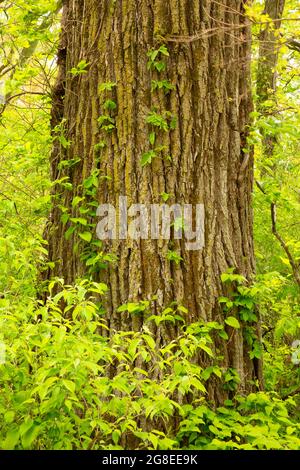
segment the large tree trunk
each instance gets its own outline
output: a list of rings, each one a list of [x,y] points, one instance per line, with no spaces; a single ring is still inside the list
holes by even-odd
[[[270,22],[263,26],[259,38],[259,56],[257,72],[257,107],[261,114],[266,116],[271,115],[276,109],[276,90],[278,54],[281,46],[280,36],[278,34],[285,5],[285,0],[265,0],[264,14],[269,15]],[[264,136],[263,149],[266,159],[271,158],[276,144],[276,140],[272,134],[264,130]]]
[[[161,192],[171,194],[169,203],[203,203],[205,207],[205,247],[197,251],[187,251],[183,240],[120,240],[104,243],[104,251],[117,254],[118,263],[108,263],[107,268],[93,275],[106,281],[109,287],[107,306],[110,329],[139,329],[144,321],[142,315],[133,316],[117,313],[117,307],[123,303],[155,298],[152,308],[158,313],[173,300],[188,308],[187,321],[210,320],[225,321],[217,299],[225,291],[219,276],[231,266],[250,280],[254,270],[252,227],[252,198],[253,164],[251,152],[245,153],[248,120],[252,105],[250,89],[250,30],[244,9],[245,0],[216,1],[210,0],[129,0],[125,1],[91,0],[65,0],[64,5],[59,78],[54,95],[53,128],[64,119],[65,137],[72,143],[69,147],[60,138],[54,146],[51,163],[53,180],[69,176],[73,188],[68,190],[56,184],[48,237],[50,259],[56,266],[48,275],[63,276],[68,284],[87,270],[80,258],[84,243],[79,244],[76,232],[66,241],[64,234],[70,223],[65,226],[61,223],[61,207],[70,208],[75,195],[82,196],[82,184],[96,168],[100,169],[96,204],[110,202],[116,206],[120,195],[128,196],[128,203],[161,203]],[[225,366],[236,368],[241,376],[241,390],[250,390],[250,380],[257,378],[257,368],[249,356],[242,329],[230,331],[230,339],[222,351]],[[177,117],[177,127],[171,131],[156,131],[156,145],[163,145],[165,155],[171,155],[172,159],[156,158],[149,165],[141,166],[141,156],[151,147],[147,136],[152,129],[146,121],[148,113],[154,108],[162,115],[167,111]],[[166,63],[166,70],[160,73],[147,67],[147,51],[158,48],[164,43],[169,51],[169,57],[161,57]],[[169,80],[175,87],[167,94],[162,90],[151,91],[151,80]],[[157,343],[167,342],[174,337],[175,328],[164,327],[156,331]],[[97,121],[99,116],[108,113],[115,118],[115,127],[108,133]],[[88,73],[74,74],[69,71],[84,59],[89,64]],[[169,248],[175,251],[184,259],[178,264],[166,257]],[[80,162],[69,168],[62,169],[61,161],[81,158]],[[104,103],[109,98],[117,104],[116,110],[104,111]],[[113,81],[117,86],[99,93],[99,85]],[[78,216],[79,205],[73,209],[72,216]],[[99,150],[99,143],[105,141],[105,147]]]

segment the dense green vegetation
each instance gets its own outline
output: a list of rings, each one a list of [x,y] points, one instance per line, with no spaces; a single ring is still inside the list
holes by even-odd
[[[63,279],[54,279],[46,286],[42,286],[40,273],[49,267],[46,260],[47,248],[43,235],[51,205],[50,193],[49,160],[53,139],[59,139],[62,146],[69,145],[62,134],[50,135],[51,90],[55,82],[60,15],[60,5],[55,0],[19,0],[15,2],[0,1],[0,79],[2,99],[0,106],[0,215],[0,449],[121,449],[133,446],[148,449],[300,449],[300,342],[299,274],[300,270],[300,71],[300,10],[297,0],[287,0],[281,27],[276,33],[280,47],[276,73],[277,86],[260,108],[254,110],[249,148],[255,146],[255,180],[254,207],[257,274],[251,286],[243,277],[230,271],[222,275],[222,282],[233,286],[232,295],[218,299],[224,307],[226,324],[235,329],[240,329],[240,320],[247,323],[253,358],[263,358],[264,389],[243,397],[238,391],[239,377],[234,369],[223,370],[212,346],[216,337],[224,339],[228,338],[223,326],[217,322],[185,324],[183,316],[186,307],[175,304],[156,315],[152,315],[148,300],[119,307],[120,314],[125,310],[136,316],[142,311],[148,318],[141,331],[116,332],[111,341],[107,337],[102,300],[107,289],[106,285],[80,278],[74,286],[64,285]],[[267,24],[272,29],[272,21],[263,13],[263,2],[257,0],[247,13],[253,24],[253,101],[258,102],[256,73],[259,56],[260,31]],[[180,335],[164,348],[157,348],[149,326],[161,322],[180,323]],[[206,386],[211,378],[231,394],[222,407],[216,407],[206,397]],[[259,313],[262,321],[262,343],[251,332],[251,322],[256,321]],[[193,359],[196,353],[204,354],[209,360],[210,366],[202,369]],[[264,139],[266,135],[274,141],[274,150],[265,157]],[[86,72],[84,63],[70,74],[77,75]],[[41,301],[41,288],[47,289],[47,301]],[[148,364],[148,369],[136,366],[138,362]],[[113,377],[110,371],[112,364],[118,372]],[[274,221],[274,206],[278,212]]]

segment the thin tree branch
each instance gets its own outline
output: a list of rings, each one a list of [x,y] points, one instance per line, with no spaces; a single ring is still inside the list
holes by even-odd
[[[293,272],[294,278],[299,287],[300,287],[300,277],[299,264],[294,260],[293,256],[284,240],[277,230],[277,225],[276,220],[277,222],[276,211],[276,204],[272,202],[271,205],[271,214],[272,228],[272,232],[279,242],[281,246],[285,252],[287,256]]]
[[[259,190],[265,195],[266,195],[266,193],[261,184],[259,181],[255,180],[255,183]]]
[[[293,38],[291,38],[286,41],[286,43],[287,47],[292,50],[299,52],[300,52],[300,40],[297,40]]]
[[[22,96],[30,94],[31,95],[40,95],[44,96],[46,94],[42,92],[40,92],[25,91],[8,97],[5,102],[4,102],[1,110],[0,111],[0,116],[3,114],[7,106],[13,99],[18,98]]]
[[[220,31],[220,26],[212,28],[203,31],[190,36],[180,35],[170,35],[165,37],[163,36],[161,38],[168,42],[188,43],[196,41],[208,35],[212,36],[216,33]],[[266,21],[260,22],[256,22],[249,17],[249,22],[256,25],[268,25],[274,23],[277,25],[278,23],[286,21],[300,21],[300,17],[298,18],[277,18]],[[239,30],[245,28],[245,24],[241,25],[236,25],[230,24],[230,26],[226,26],[226,23],[222,31],[230,31]]]

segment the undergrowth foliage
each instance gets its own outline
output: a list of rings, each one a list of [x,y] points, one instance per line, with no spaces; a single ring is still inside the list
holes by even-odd
[[[49,179],[49,157],[53,143],[59,143],[62,150],[71,147],[64,120],[50,132],[49,120],[52,94],[56,75],[55,55],[58,49],[60,2],[55,0],[19,0],[15,2],[2,0],[0,15],[1,30],[0,69],[0,163],[0,449],[127,449],[132,445],[139,449],[300,449],[299,401],[300,381],[300,320],[299,287],[293,277],[290,260],[271,230],[270,204],[277,205],[277,230],[298,268],[300,260],[299,223],[300,212],[299,193],[300,106],[299,50],[290,51],[287,39],[299,37],[298,1],[286,0],[285,21],[280,28],[276,94],[265,102],[265,112],[252,112],[253,124],[245,153],[253,146],[255,151],[254,217],[257,274],[254,284],[250,285],[232,269],[222,275],[222,281],[230,293],[218,299],[224,315],[224,326],[216,322],[185,324],[185,306],[173,304],[168,306],[157,315],[152,315],[149,300],[121,305],[118,310],[119,315],[143,315],[145,322],[142,331],[108,331],[102,300],[108,287],[104,284],[79,279],[75,286],[65,286],[61,279],[49,283],[48,299],[44,305],[35,299],[40,289],[39,270],[53,268],[53,263],[44,263],[48,248],[42,236],[51,205],[50,194],[53,185],[60,185],[63,191],[73,188],[68,174],[81,162],[82,154],[59,162],[58,169],[63,176],[52,184]],[[66,227],[66,240],[78,232],[82,249],[82,257],[89,277],[117,261],[112,254],[103,254],[99,240],[94,240],[96,196],[100,178],[109,178],[96,167],[83,182],[69,208],[61,206],[61,221]],[[230,329],[243,329],[251,358],[263,358],[265,391],[243,396],[238,392],[239,376],[235,369],[223,367],[215,343],[227,340]],[[178,126],[175,114],[152,107],[146,114],[148,151],[141,155],[140,164],[145,172],[159,159],[171,164],[172,158],[158,142]],[[103,97],[103,114],[97,119],[101,139],[94,147],[97,163],[116,124],[115,117],[117,106],[112,92],[118,83],[107,82],[99,85],[99,97]],[[168,48],[161,46],[148,52],[148,69],[153,75],[151,91],[154,98],[160,92],[166,100],[173,99],[175,86],[167,77]],[[246,7],[253,26],[253,85],[257,84],[255,73],[262,24],[267,20],[262,1],[254,1]],[[231,396],[218,408],[206,398],[211,380]],[[153,332],[167,324],[177,329],[178,337],[168,344],[157,344]],[[92,65],[83,59],[67,73],[76,80],[85,77]],[[263,150],[263,137],[268,134],[275,143],[273,153],[267,160]],[[176,251],[168,250],[166,257],[178,266],[183,260]],[[258,338],[254,326],[260,321],[262,338]],[[165,203],[173,196],[164,192],[159,195]]]
[[[110,340],[106,335],[107,327],[104,320],[101,299],[107,289],[104,284],[83,280],[72,286],[62,286],[60,294],[50,295],[54,282],[50,286],[50,294],[45,305],[33,302],[22,309],[1,300],[0,330],[5,347],[5,360],[0,366],[0,448],[6,449],[123,449],[130,440],[138,449],[300,449],[300,426],[295,416],[297,405],[293,398],[283,400],[275,393],[253,393],[246,397],[235,396],[216,409],[206,398],[207,381],[213,376],[225,387],[239,380],[235,370],[222,370],[214,353],[213,338],[215,334],[223,336],[223,326],[215,322],[206,323],[198,322],[187,326],[182,321],[177,339],[166,345],[156,345],[151,330],[157,318],[150,315],[141,331],[114,332]],[[210,365],[204,369],[193,360],[198,353],[204,353],[209,359]],[[166,314],[158,317],[162,321],[170,321]],[[125,309],[138,311],[128,304]],[[147,420],[147,433],[142,425]],[[139,307],[146,309],[146,304]]]

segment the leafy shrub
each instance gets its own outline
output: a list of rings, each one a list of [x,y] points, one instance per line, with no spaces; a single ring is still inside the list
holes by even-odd
[[[0,366],[0,449],[123,449],[132,445],[137,448],[156,449],[196,448],[203,449],[271,449],[300,449],[300,427],[290,413],[296,405],[291,398],[283,402],[274,394],[260,393],[226,402],[225,406],[215,410],[206,400],[206,382],[212,375],[226,385],[226,377],[234,372],[221,369],[213,353],[213,335],[223,332],[222,326],[215,322],[181,326],[178,338],[167,345],[157,346],[151,333],[151,328],[156,318],[150,317],[141,332],[115,332],[109,341],[106,333],[107,327],[103,318],[103,308],[99,300],[106,290],[106,285],[81,280],[77,285],[64,287],[60,293],[49,297],[46,305],[30,303],[23,310],[1,298],[0,328],[6,348],[6,359]],[[203,370],[192,358],[199,352],[205,354],[211,363]],[[162,315],[163,321],[170,321],[172,309]]]

